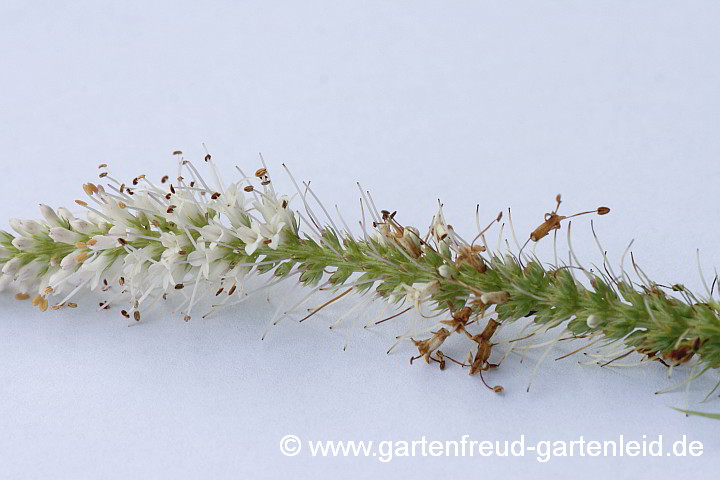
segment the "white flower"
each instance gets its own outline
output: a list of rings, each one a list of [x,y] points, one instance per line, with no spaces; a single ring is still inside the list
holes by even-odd
[[[90,290],[95,290],[103,277],[104,272],[112,265],[112,257],[109,255],[97,254],[92,261],[85,262],[80,266],[79,272],[91,274],[92,278],[89,285]]]
[[[76,266],[78,262],[77,263],[78,258],[82,258],[87,254],[81,250],[76,250],[62,258],[60,265],[61,269],[66,270],[71,269]]]
[[[220,223],[218,219],[210,219],[209,224],[199,229],[203,238],[211,242],[210,248],[215,248],[218,243],[227,243],[233,240],[233,235]]]
[[[232,183],[226,190],[216,201],[216,208],[228,217],[232,226],[234,227],[238,227],[243,224],[243,220],[246,209],[246,200],[242,186],[237,183]]]
[[[262,226],[258,221],[254,220],[253,219],[251,228],[244,226],[240,226],[237,231],[238,236],[245,244],[245,251],[248,255],[252,255],[263,243],[265,239]]]
[[[262,197],[262,201],[254,201],[253,206],[261,213],[267,224],[276,223],[284,223],[286,226],[292,224],[293,212],[289,208],[290,197],[284,196],[274,196],[267,194]]]
[[[118,240],[119,236],[109,235],[96,235],[91,238],[87,243],[88,248],[94,251],[99,251],[116,248],[120,246]]]
[[[12,275],[8,275],[3,273],[4,274],[0,274],[0,292],[5,291],[9,285],[13,282],[14,278]]]
[[[23,251],[31,249],[37,243],[32,238],[24,237],[20,236],[13,239],[12,244],[14,246],[19,250]]]
[[[35,221],[31,220],[11,219],[9,222],[12,228],[20,235],[28,237],[44,232],[45,228],[39,223]]]
[[[403,283],[394,290],[390,297],[390,302],[396,302],[402,299],[413,304],[417,308],[420,304],[431,296],[437,289],[438,283],[434,281],[432,282],[422,282],[414,283],[411,287]]]
[[[66,225],[64,221],[60,218],[52,208],[46,205],[40,203],[40,209],[41,213],[50,227],[65,227]]]
[[[97,225],[87,221],[80,219],[70,220],[70,225],[72,229],[82,234],[89,235],[97,231],[98,229]]]
[[[62,227],[54,227],[50,229],[49,235],[53,240],[53,241],[67,244],[74,245],[78,242],[82,241],[84,238],[80,233],[74,232]]]
[[[75,274],[75,270],[61,268],[51,273],[47,282],[50,287],[53,288],[56,293],[60,293],[64,290],[68,288],[70,284],[64,281]]]
[[[162,285],[162,289],[166,291],[175,286],[183,282],[187,269],[187,265],[178,263],[169,258],[166,257],[164,253],[160,261],[150,266],[148,272],[149,276]]]
[[[211,278],[211,264],[220,259],[227,251],[227,249],[211,248],[204,243],[198,243],[197,249],[188,255],[188,261],[192,266],[200,269],[203,277],[207,279]]]
[[[76,218],[74,216],[67,208],[63,207],[58,207],[57,212],[58,216],[64,221],[68,223],[69,223],[74,219]]]
[[[48,266],[43,262],[37,260],[33,260],[22,267],[17,271],[15,275],[16,281],[22,282],[26,282],[30,280],[34,280],[37,275],[44,269]]]
[[[152,258],[155,248],[154,246],[148,246],[143,248],[133,250],[125,256],[124,263],[126,267],[130,267],[127,271],[127,275],[131,277],[135,276],[143,280],[149,266],[148,264],[152,262]]]
[[[14,275],[22,266],[25,262],[19,257],[14,257],[8,261],[3,267],[2,272],[7,275]]]

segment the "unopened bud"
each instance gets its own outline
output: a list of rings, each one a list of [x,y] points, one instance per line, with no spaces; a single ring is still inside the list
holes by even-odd
[[[489,305],[495,304],[496,305],[500,305],[505,303],[509,300],[510,296],[508,292],[504,291],[498,291],[494,292],[488,292],[481,295],[480,299],[484,304]]]

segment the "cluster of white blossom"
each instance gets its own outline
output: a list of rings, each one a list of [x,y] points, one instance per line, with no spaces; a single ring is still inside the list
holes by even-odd
[[[0,290],[14,289],[18,299],[33,298],[33,304],[43,309],[77,305],[72,301],[79,291],[100,289],[108,295],[99,308],[106,308],[130,297],[130,304],[123,316],[139,321],[141,312],[172,291],[185,297],[179,308],[189,321],[193,306],[208,292],[227,295],[222,304],[242,288],[243,282],[261,262],[259,248],[277,249],[287,237],[297,233],[297,222],[288,197],[276,194],[265,168],[258,170],[254,178],[244,177],[238,182],[225,187],[209,155],[205,158],[215,177],[216,189],[209,187],[192,163],[180,157],[177,180],[170,183],[165,176],[158,186],[144,176],[136,177],[129,186],[113,178],[103,163],[100,177],[109,181],[106,187],[90,183],[83,186],[88,199],[75,202],[86,209],[85,218],[79,218],[65,208],[54,209],[41,204],[42,220],[11,220],[10,224],[16,235],[3,232],[0,238]]]

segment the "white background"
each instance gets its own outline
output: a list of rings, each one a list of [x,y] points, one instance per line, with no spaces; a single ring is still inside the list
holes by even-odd
[[[660,282],[682,282],[701,291],[695,256],[699,247],[707,277],[720,262],[718,194],[720,139],[720,4],[712,1],[344,2],[32,2],[1,0],[0,5],[0,211],[2,219],[37,216],[37,202],[69,206],[105,161],[124,179],[143,173],[156,180],[173,170],[170,152],[179,149],[200,160],[204,141],[228,178],[236,164],[254,170],[261,150],[281,187],[289,184],[278,168],[283,161],[354,222],[360,217],[355,180],[372,189],[380,208],[397,209],[405,222],[425,229],[440,197],[455,228],[472,236],[476,202],[487,219],[509,206],[523,240],[562,191],[564,212],[606,204],[614,211],[595,222],[605,248],[616,263],[631,238],[642,268]],[[514,356],[488,378],[505,386],[505,395],[495,395],[456,367],[442,373],[421,363],[408,366],[408,345],[387,356],[391,330],[358,333],[343,353],[343,340],[323,327],[352,305],[351,301],[328,310],[312,324],[281,323],[263,343],[258,340],[284,289],[208,320],[184,321],[166,310],[130,329],[117,312],[95,313],[93,297],[79,310],[42,313],[4,294],[0,307],[0,478],[369,478],[435,476],[509,478],[522,474],[540,478],[571,474],[585,478],[708,477],[720,454],[717,422],[685,417],[667,406],[697,405],[718,376],[694,383],[689,394],[652,395],[688,375],[678,370],[670,381],[661,365],[630,369],[578,365],[582,356],[555,363],[552,358],[579,345],[558,348],[540,368],[531,393],[524,392],[540,350],[531,351],[523,364]],[[414,458],[382,463],[372,459],[283,458],[277,442],[288,433],[306,440],[454,440],[466,433],[476,440],[572,440],[665,435],[668,442],[686,435],[705,444],[701,458],[556,458],[543,465],[532,458]],[[580,258],[599,263],[587,219],[576,222],[574,239]],[[718,412],[720,401],[698,406]]]

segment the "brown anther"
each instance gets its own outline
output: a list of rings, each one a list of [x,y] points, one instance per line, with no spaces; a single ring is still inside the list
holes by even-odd
[[[123,278],[122,275],[119,279],[119,284],[120,286],[124,286],[125,282],[124,276]]]
[[[124,202],[118,201],[117,204],[120,209],[126,209],[127,207],[127,206]]]
[[[86,243],[87,246],[93,246],[97,244],[97,240],[93,238],[89,240]]]
[[[70,308],[77,308],[77,303],[69,302],[68,301],[67,306]]]
[[[173,194],[177,193],[176,192],[172,184],[170,184],[170,192]]]
[[[38,294],[33,299],[31,303],[32,303],[32,306],[37,306],[41,304],[42,303],[43,297],[42,296]]]
[[[103,178],[107,176],[108,176],[108,172],[102,172],[99,174],[99,178]]]
[[[282,205],[281,203],[282,208],[287,208],[288,206],[288,202],[287,200],[283,200]]]
[[[79,242],[81,241],[77,242],[76,241],[75,247],[78,249],[85,249],[87,246],[88,245],[84,242]]]
[[[176,289],[174,290],[180,290],[184,288],[184,284],[180,283],[178,284],[176,284],[174,288]]]
[[[125,189],[126,188],[124,183],[122,184],[121,185],[119,190],[121,194],[124,193]]]
[[[48,310],[49,304],[48,300],[44,297],[43,298],[39,306],[41,311],[44,312]]]
[[[178,252],[178,256],[179,255],[183,256],[188,254],[188,252],[184,250],[179,250]]]
[[[81,200],[76,200],[75,203],[81,206],[87,207],[88,205],[87,203]]]
[[[99,165],[98,164],[98,169],[107,168],[108,166],[108,165],[104,163]]]
[[[221,196],[222,195],[218,192],[216,192],[212,194],[211,199],[214,200],[215,200]]]
[[[233,294],[236,290],[236,284],[234,284],[228,292],[228,296],[232,296]]]
[[[210,154],[206,154],[206,157],[205,155],[204,159],[206,162],[210,161],[212,157],[211,156]]]
[[[190,187],[193,188],[195,187],[195,181],[191,181],[189,184]]]
[[[260,168],[255,172],[255,176],[259,178],[264,176],[268,173],[266,168]]]
[[[183,152],[179,150],[173,151],[172,155],[182,155]]]
[[[261,182],[262,187],[263,186],[266,186],[270,184],[271,183],[269,179],[267,180],[265,180]]]
[[[598,215],[605,215],[609,213],[610,211],[611,210],[607,207],[599,207],[597,210]]]
[[[244,187],[244,191],[247,192],[252,192],[254,189],[252,185],[247,185],[249,186]]]
[[[82,252],[76,256],[75,259],[77,263],[81,263],[88,259],[89,257],[89,253],[87,252]]]
[[[30,298],[29,295],[28,295],[24,293],[17,293],[14,298],[17,300],[26,300]]]
[[[192,317],[188,315],[185,315],[184,317],[184,321],[187,322],[189,322],[190,321]]]
[[[121,310],[121,312],[120,312],[122,316],[126,318],[130,318],[130,317],[129,313],[125,310]]]
[[[139,322],[141,318],[140,312],[136,310],[133,314],[134,320],[137,322]]]
[[[51,287],[49,286],[44,289],[44,293],[47,294],[45,295],[53,293],[54,289]]]
[[[161,178],[161,183],[163,184],[167,182],[169,178],[169,177],[170,176],[166,175]]]
[[[93,184],[92,183],[88,183],[83,185],[83,190],[84,190],[86,194],[90,195],[90,196],[98,192],[98,191],[97,187]]]
[[[170,200],[170,199],[172,195],[173,194],[169,193],[165,195],[166,200]]]
[[[173,213],[175,208],[177,207],[173,205],[171,205],[167,210],[168,215]]]
[[[222,287],[216,292],[215,296],[219,296],[224,290],[224,287]]]
[[[118,243],[123,246],[127,245],[128,241],[121,237],[119,238],[118,239]]]

